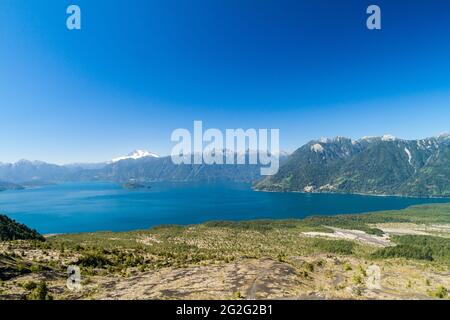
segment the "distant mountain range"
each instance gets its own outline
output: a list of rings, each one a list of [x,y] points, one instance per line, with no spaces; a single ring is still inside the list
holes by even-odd
[[[314,140],[301,147],[292,154],[276,175],[265,178],[254,185],[255,190],[274,191],[328,192],[341,193],[358,193],[382,195],[389,195],[450,197],[450,134],[442,134],[442,136],[417,140],[402,140],[389,135],[378,137],[365,137],[359,140],[353,140],[342,137],[327,139]]]
[[[63,166],[66,167],[70,168],[95,169],[100,169],[104,167],[109,164],[117,162],[124,160],[134,159],[135,160],[148,157],[157,158],[161,157],[155,153],[152,152],[147,150],[142,150],[138,149],[124,156],[120,156],[108,161],[96,163],[74,163],[66,165]]]
[[[313,140],[289,155],[284,153],[280,154],[280,169],[276,175],[261,178],[259,165],[174,165],[170,157],[162,157],[147,151],[139,150],[107,162],[95,164],[74,164],[61,166],[38,161],[22,160],[13,164],[0,164],[0,191],[49,183],[88,181],[113,181],[123,183],[130,181],[142,182],[163,181],[182,181],[186,182],[207,181],[227,181],[254,182],[254,190],[267,191],[283,191],[349,193],[435,197],[450,197],[450,134],[442,134],[441,136],[417,140],[402,140],[389,135],[378,137],[365,137],[357,140],[341,137]]]
[[[4,189],[8,189],[6,181],[10,182],[9,189],[15,184],[19,185],[42,184],[72,181],[114,181],[123,183],[132,180],[140,182],[161,181],[175,181],[179,182],[192,181],[229,181],[252,182],[260,179],[260,165],[191,165],[185,164],[177,165],[173,163],[171,157],[161,157],[148,151],[138,150],[125,156],[104,163],[88,164],[73,164],[61,166],[38,161],[23,160],[12,164],[0,164],[0,180],[4,181]],[[287,159],[287,154],[283,153],[279,156],[281,163]]]
[[[7,182],[18,184],[21,184],[33,181],[43,181],[56,182],[69,173],[79,170],[78,168],[74,168],[56,165],[40,161],[35,161],[21,160],[15,163],[0,164],[0,180]]]
[[[180,182],[191,181],[242,181],[251,182],[260,178],[260,165],[203,165],[185,164],[177,165],[173,163],[171,157],[162,157],[158,158],[152,157],[145,157],[138,159],[129,159],[123,160],[109,164],[98,170],[83,170],[71,175],[70,180],[76,179],[85,181],[94,180],[120,181],[120,182],[132,180],[145,182],[152,181],[176,181]]]

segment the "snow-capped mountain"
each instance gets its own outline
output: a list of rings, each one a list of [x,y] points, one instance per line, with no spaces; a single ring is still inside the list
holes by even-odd
[[[156,154],[146,150],[136,150],[132,152],[125,156],[118,157],[111,160],[112,163],[117,162],[122,160],[133,159],[138,159],[142,158],[147,157],[159,158],[159,155]]]

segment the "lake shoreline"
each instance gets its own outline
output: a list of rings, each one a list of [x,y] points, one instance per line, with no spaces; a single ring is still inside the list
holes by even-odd
[[[343,192],[338,192],[324,191],[326,192],[312,191],[311,192],[296,190],[288,190],[282,191],[259,189],[254,188],[253,185],[256,181],[250,182],[240,181],[235,183],[249,184],[251,186],[251,190],[256,192],[275,193],[288,193],[311,194],[319,194],[342,195],[359,195],[363,196],[386,197],[411,198],[412,199],[449,199],[450,202],[450,196],[429,196],[425,195],[421,196],[398,194],[367,193],[361,192],[351,192],[347,193]],[[106,181],[100,180],[98,181],[89,181],[85,182],[75,181],[70,181],[58,183],[55,182],[51,183],[47,183],[35,186],[30,186],[24,185],[22,189],[1,189],[0,192],[7,191],[19,191],[40,189],[49,186],[55,186],[73,183],[82,183],[93,184],[100,183],[116,185],[120,186],[124,189],[130,189],[123,186],[127,182],[111,181]],[[147,185],[155,183],[162,183],[185,184],[191,182],[185,181],[149,181],[143,182]],[[198,183],[211,184],[220,183],[220,181],[216,182],[196,182]]]
[[[184,224],[171,224],[169,225],[163,224],[152,226],[146,229],[141,228],[130,230],[119,231],[103,230],[91,231],[83,232],[55,233],[41,234],[46,238],[68,235],[73,235],[104,233],[120,233],[137,232],[146,231],[159,228],[170,226],[176,226],[184,228],[194,227],[204,225],[206,224],[223,223],[237,224],[242,223],[251,223],[266,222],[270,223],[295,222],[301,222],[306,219],[314,217],[327,218],[337,218],[341,216],[357,215],[366,216],[372,214],[378,214],[382,212],[389,211],[395,212],[400,210],[391,210],[372,211],[360,213],[343,213],[332,215],[311,215],[300,218],[285,218],[281,219],[273,218],[267,218],[243,220],[213,220],[205,221],[200,223]],[[450,201],[449,202],[413,205],[401,210],[407,210],[422,206],[427,205],[437,206],[450,204]]]
[[[198,224],[210,221],[243,221],[267,219],[279,220],[286,219],[302,219],[307,216],[318,215],[360,214],[368,212],[402,209],[416,204],[441,203],[450,202],[450,198],[417,198],[335,193],[263,192],[252,189],[250,183],[199,183],[195,184],[177,183],[151,183],[152,189],[127,190],[117,183],[90,183],[70,183],[46,186],[41,188],[0,193],[0,211],[44,234],[87,232],[110,230],[116,232],[143,229],[155,226],[171,224],[186,225]]]
[[[295,191],[275,191],[260,189],[256,189],[252,187],[252,190],[256,192],[279,193],[288,193],[311,194],[320,194],[343,195],[359,195],[363,196],[386,197],[396,197],[400,198],[423,199],[449,199],[450,202],[450,197],[442,196],[414,196],[398,194],[383,194],[365,193],[357,192],[353,193],[333,192],[317,192]]]

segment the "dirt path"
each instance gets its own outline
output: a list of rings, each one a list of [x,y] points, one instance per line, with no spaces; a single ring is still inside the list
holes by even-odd
[[[258,290],[261,290],[260,286],[258,283],[259,279],[267,277],[269,271],[268,269],[264,269],[253,281],[249,288],[247,290],[247,295],[246,293],[247,300],[256,300],[257,298],[257,294]]]

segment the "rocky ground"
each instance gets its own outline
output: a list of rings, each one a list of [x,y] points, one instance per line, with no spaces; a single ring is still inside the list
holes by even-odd
[[[308,257],[289,257],[290,262],[281,262],[270,258],[252,259],[243,259],[229,263],[203,266],[193,266],[182,268],[164,268],[160,270],[133,273],[127,276],[111,275],[82,275],[82,287],[80,291],[70,291],[66,286],[66,274],[62,272],[44,271],[15,277],[13,281],[4,281],[1,287],[1,297],[5,299],[22,299],[28,294],[26,284],[45,280],[53,297],[57,299],[251,299],[424,299],[434,299],[440,287],[450,288],[450,271],[446,268],[432,267],[426,264],[401,261],[391,261],[378,264],[353,258],[340,258],[323,255]],[[369,271],[371,266],[378,266],[380,271],[380,282],[371,287]]]

